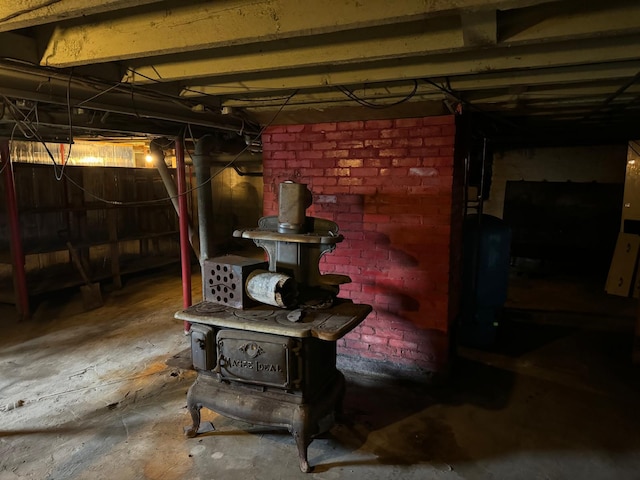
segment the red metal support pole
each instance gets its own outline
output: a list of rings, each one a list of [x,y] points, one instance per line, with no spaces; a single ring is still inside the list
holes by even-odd
[[[184,147],[182,139],[178,138],[175,143],[178,199],[180,243],[182,272],[183,300],[183,308],[187,308],[192,305],[191,284],[191,267],[190,256],[191,248],[189,238],[189,224],[187,206],[185,172]],[[190,330],[190,323],[185,321],[184,326],[185,333]]]
[[[14,275],[16,295],[16,305],[20,319],[27,319],[30,315],[28,293],[26,280],[25,261],[20,232],[20,227],[15,189],[15,183],[14,179],[13,168],[10,157],[9,140],[0,140],[0,169],[4,174],[4,181],[6,202],[10,233],[10,246],[14,270]]]

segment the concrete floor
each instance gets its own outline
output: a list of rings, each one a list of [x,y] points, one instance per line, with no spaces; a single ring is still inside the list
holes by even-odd
[[[394,385],[388,380],[347,374],[346,422],[335,426],[330,433],[313,441],[308,452],[315,472],[303,475],[299,470],[295,444],[288,433],[227,419],[203,409],[205,420],[214,423],[216,431],[191,440],[183,437],[183,427],[191,422],[185,407],[185,395],[195,373],[185,367],[187,340],[172,313],[181,307],[179,273],[172,271],[128,280],[123,290],[107,294],[104,308],[83,313],[80,297],[50,299],[39,306],[32,321],[16,325],[11,306],[0,307],[0,409],[0,480],[11,479],[259,479],[321,478],[326,479],[640,479],[640,391],[637,372],[629,363],[633,319],[626,312],[610,324],[605,316],[594,314],[586,324],[577,326],[575,318],[556,312],[556,323],[547,316],[539,323],[535,312],[523,317],[522,310],[507,323],[500,348],[492,352],[462,348],[450,384],[436,388]],[[634,302],[624,301],[619,304],[626,309]]]

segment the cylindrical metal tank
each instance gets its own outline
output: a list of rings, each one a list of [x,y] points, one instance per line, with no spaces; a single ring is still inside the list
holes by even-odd
[[[509,276],[510,258],[511,228],[501,219],[484,213],[481,217],[470,215],[464,221],[463,256],[462,301],[461,316],[458,334],[460,342],[468,346],[489,347],[495,343],[501,310],[507,298]]]

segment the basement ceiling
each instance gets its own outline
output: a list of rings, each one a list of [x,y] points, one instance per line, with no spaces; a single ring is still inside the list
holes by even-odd
[[[430,115],[462,110],[471,112],[487,135],[517,141],[619,141],[640,136],[640,1],[612,0],[606,2],[534,0],[216,0],[17,0],[0,4],[0,101],[3,105],[0,135],[69,140],[69,136],[194,135],[213,130],[233,135],[253,135],[268,123],[295,123]]]

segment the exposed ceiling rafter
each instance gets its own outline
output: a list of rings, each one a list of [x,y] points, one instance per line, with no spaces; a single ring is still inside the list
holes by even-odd
[[[640,135],[632,120],[637,118],[639,92],[634,77],[640,70],[640,4],[635,0],[588,2],[581,0],[402,0],[394,3],[386,0],[336,0],[329,3],[321,0],[59,0],[27,0],[0,5],[0,87],[5,95],[37,101],[43,112],[51,104],[51,118],[63,122],[56,109],[80,107],[130,118],[132,132],[153,127],[160,122],[183,127],[187,124],[223,131],[259,131],[251,122],[298,122],[411,115],[448,111],[446,106],[461,100],[504,120],[503,125],[518,122],[561,134],[553,125],[576,130],[593,121],[608,122],[631,137]],[[10,58],[42,74],[39,80],[24,80],[2,70]],[[70,94],[64,80],[73,77]]]

